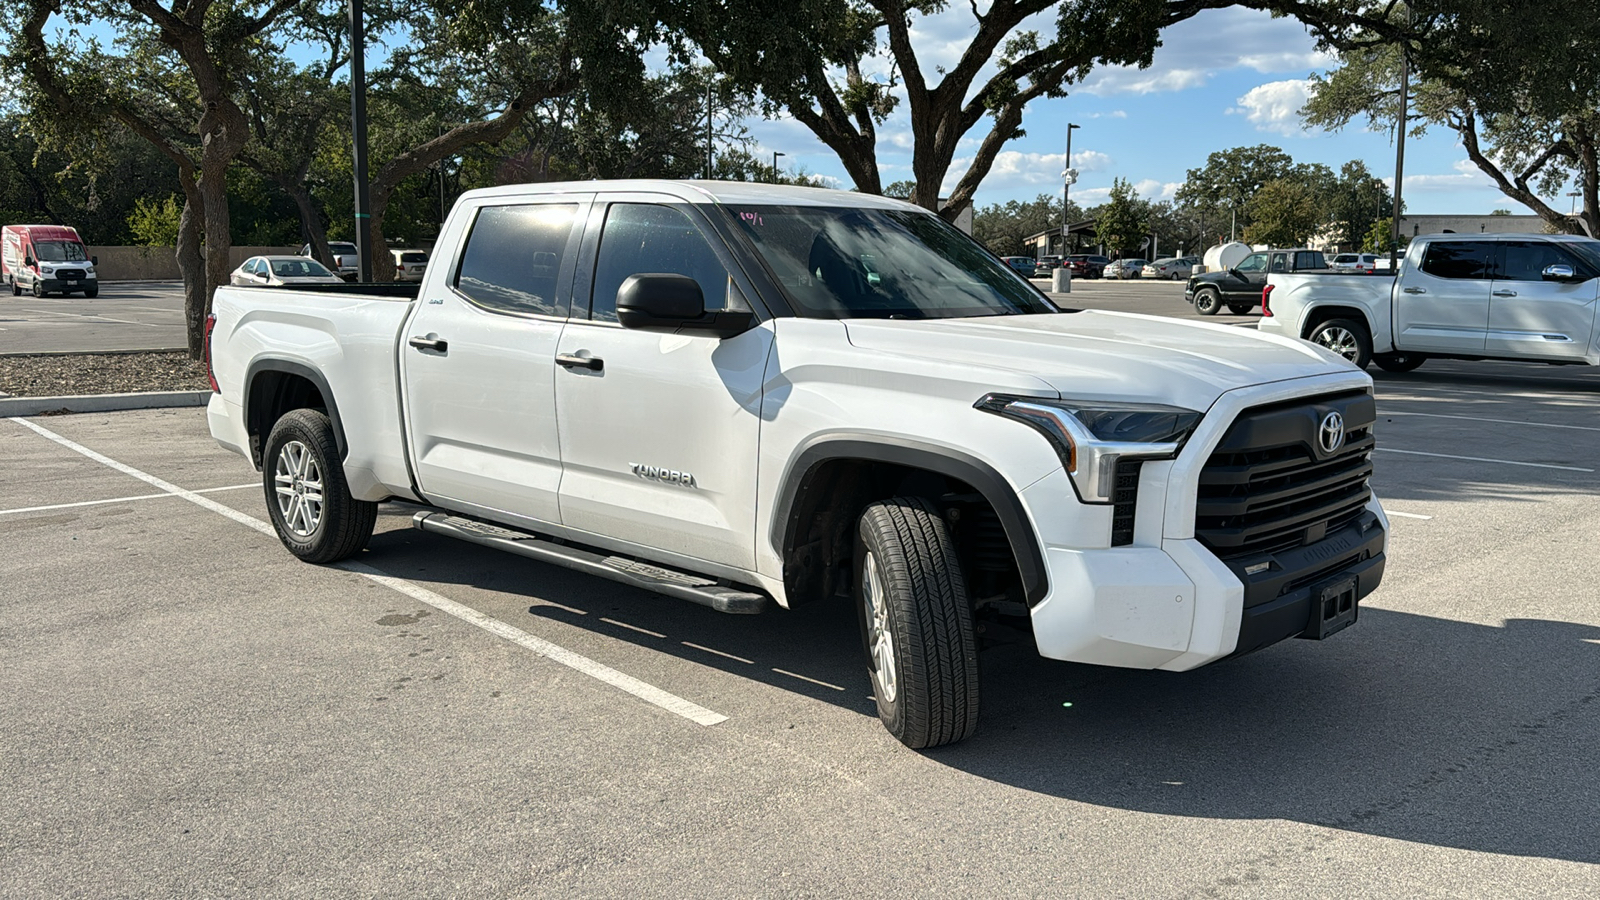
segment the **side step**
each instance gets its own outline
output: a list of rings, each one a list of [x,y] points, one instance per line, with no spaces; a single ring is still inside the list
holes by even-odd
[[[609,555],[553,541],[531,533],[443,512],[425,511],[414,515],[413,527],[606,578],[635,587],[683,599],[729,614],[755,614],[763,612],[772,601],[767,595],[718,584],[715,580],[616,555]]]

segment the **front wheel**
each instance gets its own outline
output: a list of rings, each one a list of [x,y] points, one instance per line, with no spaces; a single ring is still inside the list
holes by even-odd
[[[1333,319],[1318,324],[1306,339],[1331,350],[1347,359],[1359,368],[1365,369],[1372,357],[1371,340],[1364,325],[1348,319]]]
[[[1410,372],[1420,367],[1426,360],[1425,355],[1410,353],[1388,353],[1384,354],[1375,354],[1371,360],[1380,368],[1387,372],[1398,373]]]
[[[31,288],[32,295],[37,298],[42,298],[46,295],[41,281],[37,279],[33,281]]]
[[[320,410],[298,409],[285,414],[272,428],[263,454],[263,485],[272,524],[285,547],[302,561],[328,564],[353,556],[365,546],[376,524],[377,504],[352,498],[343,474],[330,418]]]
[[[87,288],[83,291],[83,295],[87,298],[94,298],[98,296],[98,286],[92,286]]]
[[[1222,305],[1219,294],[1215,289],[1206,288],[1196,293],[1194,300],[1195,311],[1201,315],[1210,316],[1216,315]]]
[[[1254,304],[1238,303],[1229,303],[1228,308],[1233,315],[1246,315],[1254,309]]]
[[[967,590],[952,534],[932,503],[920,497],[901,497],[868,505],[859,519],[855,551],[855,589],[857,605],[879,717],[889,732],[909,748],[922,749],[961,741],[975,732],[979,709],[979,687],[975,630]]]

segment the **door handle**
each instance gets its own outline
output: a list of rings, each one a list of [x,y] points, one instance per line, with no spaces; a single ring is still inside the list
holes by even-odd
[[[1497,290],[1493,292],[1493,296],[1498,297],[1513,297],[1517,296],[1517,292],[1510,290]]]
[[[448,345],[448,341],[441,339],[430,338],[419,336],[413,336],[408,340],[408,344],[413,347],[422,350],[433,350],[442,353],[447,351]]]
[[[558,354],[555,359],[558,365],[568,368],[581,368],[596,372],[603,371],[604,365],[603,359],[597,357],[568,354]]]
[[[1423,294],[1427,293],[1426,289],[1421,287],[1406,287],[1401,290],[1408,294]]]

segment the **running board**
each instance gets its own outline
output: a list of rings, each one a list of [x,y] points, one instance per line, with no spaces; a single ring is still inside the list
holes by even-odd
[[[439,533],[465,541],[605,578],[635,587],[683,599],[729,614],[755,614],[763,612],[771,601],[767,595],[720,584],[715,580],[616,555],[609,555],[553,541],[531,533],[443,512],[427,511],[415,513],[413,527],[423,531]]]

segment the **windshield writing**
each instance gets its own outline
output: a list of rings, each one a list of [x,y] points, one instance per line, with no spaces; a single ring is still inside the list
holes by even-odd
[[[779,280],[798,316],[814,318],[939,318],[1059,312],[1041,293],[967,236],[933,215],[913,211],[816,207],[753,206],[732,208],[735,220]]]

